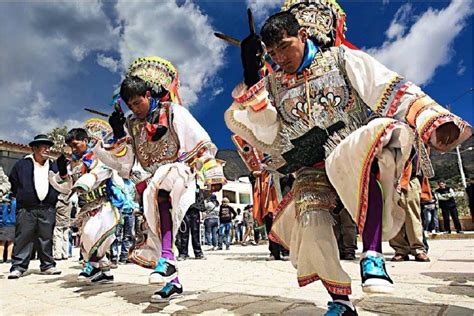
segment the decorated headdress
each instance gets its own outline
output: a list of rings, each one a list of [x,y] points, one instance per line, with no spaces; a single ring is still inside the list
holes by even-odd
[[[345,40],[344,34],[346,30],[346,14],[335,0],[285,0],[281,11],[288,11],[294,14],[301,26],[306,28],[309,36],[315,38],[320,46],[337,46],[344,44],[351,47],[352,45]]]
[[[105,121],[101,119],[95,118],[91,118],[93,119],[88,119],[85,123],[84,128],[87,132],[90,140],[95,144],[97,141],[101,140],[108,134],[112,132],[112,129],[108,122]]]
[[[152,56],[154,57],[140,57],[133,61],[129,67],[126,76],[137,76],[146,82],[155,93],[161,94],[164,88],[169,94],[168,100],[177,103],[182,104],[181,100],[178,93],[179,83],[179,78],[178,73],[174,66],[168,61],[162,58]]]

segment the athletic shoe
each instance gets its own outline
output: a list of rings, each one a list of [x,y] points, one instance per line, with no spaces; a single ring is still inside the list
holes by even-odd
[[[164,285],[172,280],[177,277],[177,271],[176,267],[174,263],[162,257],[161,257],[158,262],[156,267],[152,273],[150,274],[149,281],[150,284],[157,284]]]
[[[98,268],[93,267],[90,263],[86,263],[85,267],[83,269],[79,275],[78,278],[79,280],[83,280],[90,279],[102,271]]]
[[[328,311],[323,315],[328,316],[351,316],[358,315],[356,309],[355,311],[355,307],[353,311],[349,306],[338,302],[328,302]]]
[[[101,271],[99,273],[94,276],[90,278],[91,283],[98,284],[102,284],[113,283],[114,279],[114,277],[110,272],[108,273]]]
[[[151,303],[167,302],[172,299],[176,298],[181,297],[183,292],[183,288],[181,284],[177,283],[173,283],[169,282],[161,289],[153,294],[151,298]]]
[[[9,279],[16,279],[20,278],[23,274],[24,273],[18,270],[13,270],[9,273],[8,278]]]
[[[389,293],[393,292],[393,282],[386,271],[385,262],[382,254],[378,253],[374,251],[368,251],[367,253],[363,254],[360,263],[362,284],[362,288],[364,292],[371,293]]]
[[[197,260],[202,260],[207,258],[202,254],[201,255],[195,256],[196,261]]]
[[[52,267],[48,269],[40,272],[42,273],[40,274],[49,275],[59,275],[63,272],[55,267]]]

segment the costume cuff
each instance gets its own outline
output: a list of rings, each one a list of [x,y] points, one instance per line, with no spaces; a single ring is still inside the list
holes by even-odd
[[[234,100],[238,103],[244,108],[250,107],[253,111],[258,112],[266,108],[267,107],[268,99],[269,94],[265,87],[266,78],[264,78],[245,91],[246,87],[244,83],[239,83],[232,93]]]

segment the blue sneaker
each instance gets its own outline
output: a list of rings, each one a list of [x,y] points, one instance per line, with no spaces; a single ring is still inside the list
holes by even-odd
[[[172,299],[180,297],[183,292],[183,288],[181,284],[177,283],[166,283],[166,285],[161,289],[153,294],[151,298],[151,302],[157,303],[162,302],[167,302]]]
[[[164,285],[170,282],[177,277],[177,270],[174,262],[168,260],[164,258],[160,258],[154,271],[150,274],[149,281],[150,284],[155,284]]]
[[[389,276],[386,270],[385,262],[382,254],[372,251],[368,251],[367,253],[363,254],[362,258],[363,258],[360,262],[362,285],[363,292],[370,293],[393,293],[393,282]]]
[[[323,315],[328,316],[351,316],[358,315],[357,310],[356,312],[355,307],[353,311],[349,306],[338,302],[328,302],[328,311]]]
[[[79,280],[85,280],[93,278],[95,276],[101,272],[102,271],[98,268],[94,268],[88,261],[80,273],[78,277]]]

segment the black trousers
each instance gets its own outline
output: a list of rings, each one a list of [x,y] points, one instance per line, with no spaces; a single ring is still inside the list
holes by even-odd
[[[452,208],[442,208],[442,212],[444,229],[445,232],[451,232],[450,223],[450,216],[452,217],[453,221],[453,223],[457,232],[461,231],[462,230],[460,222],[458,216],[458,212],[455,206]]]
[[[18,209],[17,214],[15,232],[15,237],[12,255],[12,266],[10,271],[17,270],[24,272],[28,269],[33,248],[36,242],[38,257],[40,261],[40,270],[44,271],[55,266],[55,262],[52,255],[53,235],[53,230],[55,225],[56,215],[56,209],[52,207],[48,208],[40,208],[27,210],[25,209]]]
[[[289,251],[279,244],[274,242],[269,238],[268,237],[269,245],[269,250],[271,254],[275,259],[280,260],[282,255],[284,256],[288,256],[289,252]],[[273,214],[269,213],[264,218],[265,227],[268,235],[270,233],[273,222]]]
[[[179,245],[177,245],[179,255],[184,256],[188,256],[188,252],[189,236],[191,233],[191,240],[195,256],[200,256],[203,254],[200,241],[200,215],[199,210],[193,209],[189,209],[186,214],[182,222],[178,233]]]

